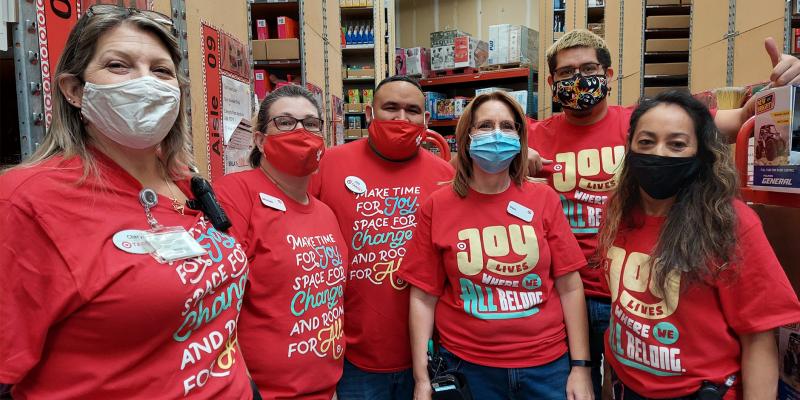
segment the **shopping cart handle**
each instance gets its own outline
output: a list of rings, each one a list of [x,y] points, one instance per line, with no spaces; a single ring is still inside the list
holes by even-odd
[[[430,143],[438,148],[440,156],[445,160],[449,162],[451,158],[451,154],[449,145],[443,136],[432,130],[428,129],[427,134],[425,141]]]
[[[734,155],[735,161],[735,166],[739,175],[740,187],[747,187],[748,179],[748,157],[749,139],[754,135],[755,117],[751,117],[743,124],[738,133],[736,139],[736,146]]]

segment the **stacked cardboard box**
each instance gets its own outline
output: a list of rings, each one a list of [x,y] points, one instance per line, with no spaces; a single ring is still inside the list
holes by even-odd
[[[489,53],[488,63],[491,65],[510,64],[515,63],[534,66],[538,65],[538,31],[534,30],[522,25],[501,24],[489,26],[489,41],[488,45]]]

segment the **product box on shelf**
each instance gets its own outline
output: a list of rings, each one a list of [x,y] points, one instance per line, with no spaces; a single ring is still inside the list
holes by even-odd
[[[498,25],[491,25],[489,28],[489,41],[488,48],[489,52],[488,59],[489,64],[493,65],[500,64],[504,64],[508,63],[509,56],[510,38],[510,32],[512,25],[508,24],[500,24]]]
[[[604,33],[605,24],[603,23],[588,23],[587,26],[587,30],[588,30],[597,35],[601,37],[604,37]]]
[[[372,89],[361,89],[361,99],[362,103],[367,104],[371,104],[373,100],[373,96],[374,90]]]
[[[266,40],[252,40],[252,50],[253,60],[267,60]]]
[[[430,35],[431,47],[436,47],[443,46],[454,45],[454,41],[456,37],[465,36],[472,36],[468,33],[464,32],[457,29],[448,30],[433,32]]]
[[[778,328],[777,333],[779,368],[778,394],[777,399],[782,400],[792,400],[800,398],[800,324],[795,323],[783,326]]]
[[[453,106],[454,118],[459,118],[464,112],[464,110],[469,103],[470,99],[463,97],[457,97],[453,99]]]
[[[647,29],[661,29],[668,28],[672,29],[681,28],[689,28],[690,24],[690,15],[661,15],[659,16],[648,16],[646,19],[646,25]]]
[[[668,75],[672,76],[677,75],[688,75],[689,71],[689,67],[688,62],[677,62],[673,63],[649,63],[644,65],[644,69],[645,75]]]
[[[441,120],[449,120],[454,119],[454,106],[453,99],[440,99],[436,101],[436,119]]]
[[[539,32],[522,25],[513,25],[508,28],[508,51],[505,63],[517,63],[534,67],[538,67],[538,60],[539,54],[538,50],[539,36]]]
[[[278,38],[281,39],[298,38],[298,30],[297,21],[289,17],[283,16],[279,16],[277,19],[277,26]]]
[[[348,116],[347,117],[347,128],[350,129],[360,129],[362,128],[361,123],[361,117],[357,115],[350,115]]]
[[[345,103],[344,106],[344,112],[347,113],[358,113],[363,112],[364,106],[363,108],[363,104],[359,103]]]
[[[455,69],[454,52],[454,48],[453,44],[448,46],[444,46],[434,47],[431,50],[431,70],[435,71],[451,69]]]
[[[478,96],[482,94],[485,94],[493,92],[498,91],[510,92],[512,90],[508,88],[496,87],[487,87],[485,88],[480,88],[475,90],[475,96]]]
[[[467,67],[476,68],[483,66],[486,62],[488,57],[488,44],[484,41],[467,36],[455,37],[454,44],[454,67],[457,68]]]
[[[406,76],[420,76],[424,78],[428,77],[431,67],[431,54],[429,49],[424,47],[405,48],[405,60]]]
[[[404,76],[407,75],[406,62],[406,56],[405,49],[401,48],[395,48],[395,74]]]
[[[514,91],[508,92],[508,95],[517,101],[520,105],[524,113],[527,113],[527,109],[528,91],[526,90],[520,90],[518,91]]]
[[[258,40],[262,40],[269,39],[268,28],[267,23],[265,19],[257,19],[256,21],[257,33],[257,38]]]
[[[684,39],[646,39],[646,52],[672,52],[689,51],[689,39],[688,38]]]
[[[352,104],[359,104],[361,103],[360,94],[360,90],[358,89],[348,89],[347,92],[347,103]]]
[[[590,7],[603,7],[605,2],[605,0],[588,0],[587,6]]]
[[[761,190],[800,193],[800,86],[784,86],[763,91],[755,94],[755,125],[754,130],[755,142],[753,188]]]
[[[362,137],[362,129],[345,129],[344,135],[346,138],[353,139],[357,139]]]
[[[266,70],[260,69],[254,69],[254,87],[256,95],[259,101],[263,100],[266,96],[269,89],[270,84]]]
[[[425,99],[426,110],[431,114],[431,119],[436,119],[436,101],[447,97],[443,93],[433,92],[423,92]]]
[[[347,76],[350,78],[369,78],[375,76],[375,72],[374,68],[361,67],[359,68],[347,68]]]

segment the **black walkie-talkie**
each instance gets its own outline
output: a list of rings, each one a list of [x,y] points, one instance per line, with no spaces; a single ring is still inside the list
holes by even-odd
[[[224,232],[231,227],[231,223],[215,196],[211,185],[203,178],[196,175],[191,178],[191,189],[194,199],[187,201],[187,206],[192,209],[202,211],[216,229]]]
[[[433,340],[430,340],[428,346],[428,367],[431,380],[432,400],[474,400],[465,377],[462,373],[453,370],[449,370],[443,357],[436,352],[434,347]]]

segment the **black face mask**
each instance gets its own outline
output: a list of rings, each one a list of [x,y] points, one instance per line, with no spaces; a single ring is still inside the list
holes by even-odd
[[[644,191],[652,198],[662,200],[674,196],[683,188],[687,186],[693,181],[699,170],[700,166],[699,158],[695,156],[691,157],[669,157],[637,153],[629,151],[626,157],[626,162],[630,168],[633,176]]]

